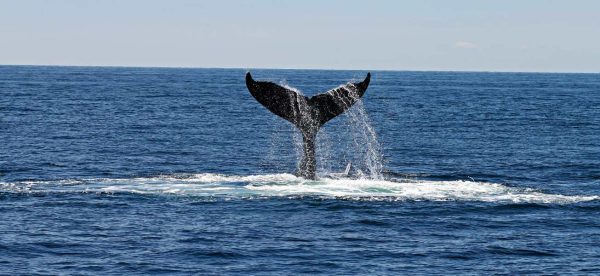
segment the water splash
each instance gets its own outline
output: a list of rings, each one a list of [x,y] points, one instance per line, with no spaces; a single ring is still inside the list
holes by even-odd
[[[372,125],[365,108],[362,100],[359,99],[352,108],[349,109],[346,113],[346,122],[344,124],[349,131],[351,135],[354,146],[352,151],[355,153],[357,164],[366,169],[367,177],[371,179],[383,180],[383,158],[381,145],[378,141],[376,133]]]
[[[321,177],[325,177],[333,173],[339,173],[348,163],[352,164],[354,175],[360,178],[382,180],[383,162],[381,147],[362,100],[356,95],[356,102],[344,113],[323,126],[318,132],[316,144],[317,174]],[[281,150],[286,150],[285,143],[290,138],[287,133],[292,132],[291,138],[298,168],[304,154],[303,149],[303,138],[301,132],[290,124],[286,124],[288,129],[274,128],[272,138],[272,147],[268,158],[273,159],[277,156],[274,151],[273,146]],[[299,101],[304,100],[302,90],[288,86],[286,82],[282,81],[278,84],[301,95],[293,100]],[[337,88],[345,89],[349,93],[356,93],[351,89],[347,89],[343,85]],[[291,103],[291,106],[306,106],[306,103]],[[310,112],[306,110],[299,110],[293,109],[295,118],[297,112]],[[287,136],[281,139],[281,135]]]
[[[363,102],[360,98],[346,112],[339,116],[340,120],[329,124],[322,128],[318,136],[319,157],[320,168],[322,171],[322,175],[339,172],[343,168],[349,163],[352,163],[354,174],[360,178],[378,180],[383,180],[383,160],[382,149]]]

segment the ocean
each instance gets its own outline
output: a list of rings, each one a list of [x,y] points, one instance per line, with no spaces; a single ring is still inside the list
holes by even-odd
[[[246,69],[0,66],[0,274],[5,275],[103,275],[168,274],[173,275],[280,274],[600,274],[600,74],[453,72],[372,71],[371,84],[362,100],[345,114],[328,122],[317,137],[318,181],[293,176],[302,153],[299,133],[287,122],[269,112],[248,93],[244,80]],[[352,81],[361,81],[368,71],[252,69],[252,77],[294,87],[309,97]],[[339,175],[351,163],[350,175]]]

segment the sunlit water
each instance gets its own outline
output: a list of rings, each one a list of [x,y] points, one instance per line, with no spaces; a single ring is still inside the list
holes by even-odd
[[[262,108],[246,91],[243,79],[246,70],[0,66],[0,270],[0,274],[161,274],[288,274],[292,273],[325,274],[566,273],[599,274],[600,214],[600,76],[596,74],[539,74],[411,72],[375,72],[366,96],[344,115],[329,122],[317,136],[318,181],[306,180],[292,175],[301,153],[299,135],[291,125]],[[285,83],[310,96],[352,80],[363,79],[366,71],[252,70],[255,79]],[[348,163],[353,163],[349,177],[340,175]]]

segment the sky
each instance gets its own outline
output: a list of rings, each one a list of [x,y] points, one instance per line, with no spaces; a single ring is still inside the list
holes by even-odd
[[[269,68],[387,70],[498,71],[537,72],[600,72],[600,1],[592,0],[404,0],[341,1],[331,0],[252,0],[227,0],[213,1],[163,0],[0,0],[0,64],[172,67]]]

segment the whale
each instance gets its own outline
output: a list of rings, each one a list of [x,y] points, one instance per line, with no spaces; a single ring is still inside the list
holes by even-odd
[[[346,84],[311,97],[307,97],[292,89],[267,81],[255,81],[252,77],[251,72],[246,72],[246,86],[252,96],[267,109],[273,113],[294,125],[302,133],[303,149],[303,155],[298,165],[296,175],[307,179],[316,180],[316,162],[315,143],[319,129],[330,120],[343,113],[355,104],[365,93],[369,85],[371,76],[370,71],[364,80],[358,83],[350,82]]]

